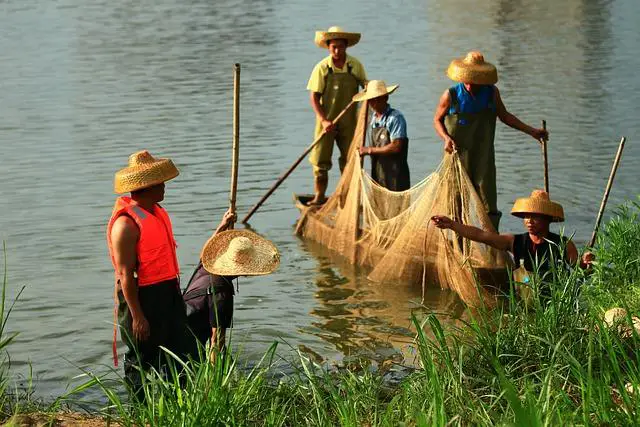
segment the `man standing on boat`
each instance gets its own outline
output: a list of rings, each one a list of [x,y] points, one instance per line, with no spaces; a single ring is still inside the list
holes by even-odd
[[[117,194],[130,193],[130,197],[122,196],[117,198],[107,229],[107,239],[110,256],[115,272],[115,293],[117,308],[117,319],[123,339],[128,347],[124,364],[125,377],[132,393],[142,400],[144,396],[141,377],[145,371],[154,368],[161,372],[166,368],[168,357],[160,347],[164,347],[182,358],[193,351],[186,324],[186,312],[179,285],[179,267],[176,252],[176,244],[169,215],[158,203],[164,199],[165,182],[178,176],[179,172],[170,159],[155,159],[148,151],[140,151],[130,155],[128,166],[115,174],[114,189]],[[117,365],[115,324],[113,345],[114,361]]]
[[[403,191],[410,188],[410,175],[407,161],[408,153],[408,142],[406,120],[401,112],[391,107],[388,102],[389,95],[397,89],[398,85],[387,86],[383,80],[370,80],[366,89],[353,97],[355,102],[367,101],[373,112],[371,119],[371,146],[363,146],[358,149],[361,156],[371,156],[372,168],[371,175],[374,181],[391,191]]]
[[[485,61],[482,53],[473,51],[468,53],[465,58],[452,60],[446,73],[451,79],[459,83],[445,91],[441,97],[434,116],[434,128],[444,142],[444,148],[447,153],[458,152],[461,160],[475,188],[483,202],[494,227],[497,231],[501,214],[497,206],[496,176],[494,144],[496,117],[509,126],[531,136],[537,140],[548,137],[547,130],[534,128],[525,124],[507,110],[501,99],[499,91],[495,84],[498,79],[496,67]]]
[[[325,202],[328,183],[328,172],[331,168],[333,147],[334,140],[340,152],[339,163],[341,172],[346,164],[349,147],[353,137],[357,121],[356,109],[352,107],[335,126],[332,122],[349,103],[354,95],[358,93],[359,87],[364,87],[366,82],[366,75],[364,67],[355,57],[346,54],[346,49],[358,43],[361,37],[360,33],[349,33],[339,27],[333,26],[326,31],[317,31],[315,37],[315,44],[322,49],[328,49],[331,54],[315,65],[306,88],[310,91],[310,102],[316,116],[316,122],[314,134],[314,140],[322,136],[322,140],[312,149],[309,160],[313,167],[314,181],[314,198],[308,203],[317,205]]]

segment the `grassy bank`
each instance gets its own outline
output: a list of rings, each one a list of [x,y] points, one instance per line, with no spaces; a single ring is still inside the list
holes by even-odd
[[[595,249],[598,262],[591,272],[560,270],[554,271],[552,299],[545,308],[537,298],[529,308],[510,298],[499,310],[475,312],[458,330],[446,329],[433,315],[413,320],[417,331],[416,342],[421,369],[407,376],[399,385],[391,387],[384,381],[381,373],[357,367],[328,371],[326,367],[315,364],[301,354],[293,364],[299,368],[294,375],[278,375],[276,345],[268,350],[260,363],[251,370],[240,369],[232,357],[225,358],[215,365],[207,363],[186,366],[183,386],[150,374],[145,385],[147,404],[130,404],[121,392],[123,386],[92,375],[77,391],[92,387],[100,389],[109,402],[103,409],[104,415],[124,425],[174,426],[233,425],[342,425],[351,426],[374,425],[636,425],[640,408],[640,338],[632,327],[623,335],[619,327],[609,328],[602,321],[604,311],[614,306],[626,308],[629,314],[621,323],[631,325],[631,315],[640,315],[640,205],[631,203],[617,210],[615,217],[604,226]],[[64,399],[74,399],[72,393]]]

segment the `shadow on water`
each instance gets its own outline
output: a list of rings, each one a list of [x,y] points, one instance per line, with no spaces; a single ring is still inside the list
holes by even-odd
[[[436,289],[427,289],[424,306],[421,302],[421,286],[404,283],[375,283],[367,279],[367,271],[362,267],[352,265],[334,252],[315,242],[299,239],[300,246],[317,260],[314,279],[317,289],[315,293],[317,304],[309,313],[316,319],[305,333],[313,334],[332,344],[345,357],[345,361],[364,359],[373,361],[383,366],[389,363],[414,366],[416,362],[413,340],[415,336],[415,330],[411,322],[412,314],[419,318],[435,312],[445,324],[453,322],[463,314],[465,308],[455,293]],[[324,358],[316,353],[315,358],[319,361]]]

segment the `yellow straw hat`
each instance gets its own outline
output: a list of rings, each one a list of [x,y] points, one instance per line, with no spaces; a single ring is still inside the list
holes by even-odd
[[[201,260],[204,268],[210,273],[225,276],[252,276],[269,274],[276,270],[280,263],[280,254],[273,243],[255,233],[244,230],[228,230],[214,235],[205,244],[201,253]]]
[[[144,150],[135,153],[130,156],[127,167],[116,172],[114,182],[114,192],[120,194],[130,192],[150,187],[167,181],[174,178],[179,175],[179,171],[171,160],[164,158],[154,158],[148,151]]]
[[[470,51],[464,58],[454,59],[450,64],[447,70],[447,76],[454,81],[471,84],[486,85],[490,85],[494,84],[498,81],[497,68],[492,64],[484,61],[484,57],[479,51]]]
[[[353,101],[358,102],[375,98],[393,93],[400,85],[395,85],[387,86],[384,81],[380,80],[370,80],[367,84],[366,88],[362,91],[353,96]]]
[[[548,193],[542,190],[533,190],[529,198],[521,198],[517,199],[511,211],[512,215],[523,218],[527,214],[536,214],[545,215],[551,218],[551,222],[560,222],[564,221],[564,214],[562,206],[559,204],[550,200]]]
[[[337,26],[332,26],[326,31],[316,31],[314,43],[320,48],[327,49],[329,40],[342,39],[346,40],[347,46],[348,47],[352,46],[358,43],[361,37],[361,33],[353,33],[344,31],[341,27]]]

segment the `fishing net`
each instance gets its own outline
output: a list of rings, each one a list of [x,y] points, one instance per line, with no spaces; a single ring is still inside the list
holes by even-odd
[[[506,268],[510,260],[506,253],[460,237],[454,231],[438,229],[429,219],[434,215],[446,215],[463,223],[487,230],[494,230],[485,208],[463,167],[457,154],[446,155],[435,171],[408,190],[400,192],[390,191],[380,186],[363,170],[361,158],[356,149],[365,142],[369,109],[364,103],[358,114],[358,122],[346,166],[332,196],[321,207],[304,209],[295,231],[302,237],[314,240],[346,257],[350,263],[370,267],[369,279],[376,282],[422,282],[423,292],[427,286],[437,286],[455,291],[465,303],[476,306],[481,302],[492,306],[498,290],[508,281]]]

